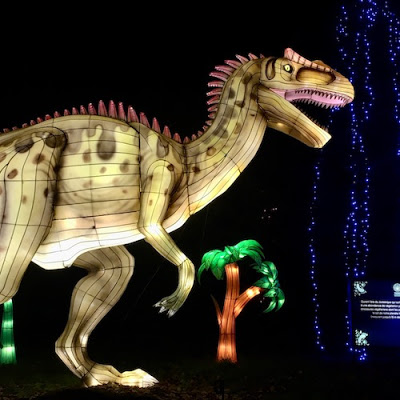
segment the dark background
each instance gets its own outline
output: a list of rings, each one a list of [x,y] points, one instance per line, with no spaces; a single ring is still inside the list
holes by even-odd
[[[206,95],[210,72],[225,60],[249,53],[280,56],[287,46],[309,59],[320,59],[341,72],[345,71],[339,54],[335,28],[341,2],[267,2],[259,3],[185,3],[181,6],[132,3],[128,6],[71,4],[43,9],[36,8],[20,10],[17,5],[2,14],[0,104],[0,126],[11,127],[54,112],[100,100],[123,102],[184,136],[197,132],[207,118]],[[229,190],[192,218],[171,236],[198,268],[204,252],[235,244],[244,239],[255,239],[263,245],[266,258],[277,265],[281,286],[286,295],[286,303],[278,313],[262,314],[267,305],[255,300],[246,307],[237,321],[238,354],[249,354],[312,354],[315,349],[313,290],[310,278],[309,226],[315,163],[321,160],[321,181],[314,210],[317,224],[315,233],[322,336],[327,348],[324,354],[345,353],[346,332],[344,319],[346,292],[343,231],[349,208],[349,191],[352,175],[348,167],[350,150],[349,111],[343,110],[331,126],[332,139],[323,150],[311,149],[281,133],[268,129],[257,156]],[[176,288],[178,271],[143,241],[127,246],[137,260],[134,276],[121,301],[93,332],[91,343],[94,359],[98,350],[106,351],[111,358],[121,354],[136,364],[137,354],[148,354],[149,358],[174,357],[175,353],[215,356],[218,333],[210,292],[222,299],[225,290],[224,283],[205,276],[201,287],[196,283],[188,300],[172,319],[160,314],[151,306]],[[374,73],[380,90],[370,128],[366,134],[366,145],[372,168],[370,249],[369,269],[373,275],[389,275],[395,280],[398,265],[397,202],[398,159],[394,155],[397,136],[391,112],[385,105],[392,92],[387,72],[382,62]],[[52,353],[55,341],[65,327],[72,288],[85,271],[73,267],[64,271],[46,271],[31,264],[14,299],[15,333],[18,358],[37,350]],[[386,48],[378,27],[373,35],[374,57],[379,59]],[[255,281],[251,269],[243,265],[242,274],[244,288]],[[399,5],[391,4],[391,9],[400,15]]]

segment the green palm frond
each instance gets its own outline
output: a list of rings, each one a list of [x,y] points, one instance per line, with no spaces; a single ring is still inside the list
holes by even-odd
[[[256,240],[244,240],[233,246],[226,246],[223,251],[219,250],[212,250],[204,254],[202,258],[202,262],[197,274],[198,281],[199,281],[204,270],[208,271],[210,269],[213,274],[218,280],[222,280],[224,276],[224,269],[226,264],[235,262],[247,256],[253,259],[257,264],[261,264],[261,257],[263,257],[262,247]]]
[[[200,279],[202,274],[204,270],[208,271],[210,269],[213,274],[218,280],[222,280],[224,275],[224,269],[225,265],[229,262],[228,259],[229,258],[225,252],[220,250],[211,250],[203,255],[202,262],[198,271],[197,276],[200,284]]]
[[[235,248],[238,252],[238,258],[236,261],[247,256],[254,260],[257,264],[260,264],[264,255],[262,249],[262,247],[257,241],[253,240],[243,240],[236,245]]]
[[[285,297],[283,292],[280,288],[279,280],[278,282],[277,278],[278,274],[275,264],[269,261],[264,261],[260,264],[256,264],[253,268],[258,272],[265,275],[255,282],[254,285],[264,289],[264,297],[271,299],[270,303],[268,307],[264,312],[267,313],[275,309],[277,311],[281,308],[285,301]]]

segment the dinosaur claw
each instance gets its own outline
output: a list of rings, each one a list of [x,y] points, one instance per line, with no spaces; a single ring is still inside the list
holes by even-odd
[[[174,310],[170,309],[167,314],[169,316],[167,317],[172,317],[176,312],[176,310]]]

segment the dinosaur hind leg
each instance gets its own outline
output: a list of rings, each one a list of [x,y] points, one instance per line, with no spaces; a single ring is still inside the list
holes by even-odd
[[[87,350],[87,343],[90,334],[96,326],[118,301],[125,290],[133,272],[134,260],[128,251],[122,246],[107,248],[103,248],[87,252],[80,256],[74,264],[87,270],[89,274],[78,282],[73,292],[69,316],[66,328],[56,343],[56,353],[74,374],[83,379],[85,385],[92,386],[110,383],[117,383],[125,385],[144,387],[149,386],[157,382],[153,377],[141,370],[121,373],[111,366],[96,363],[89,358]]]
[[[30,143],[28,151],[20,145],[19,151],[10,149],[2,154],[7,158],[0,167],[0,305],[14,296],[18,289],[23,275],[49,228],[51,224],[53,213],[53,201],[56,188],[56,177],[55,168],[61,153],[61,146],[49,146],[47,141],[37,136],[34,142]]]

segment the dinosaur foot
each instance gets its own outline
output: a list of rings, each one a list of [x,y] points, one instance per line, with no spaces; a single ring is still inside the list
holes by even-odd
[[[142,388],[152,386],[159,382],[154,377],[142,370],[138,369],[121,373],[113,367],[99,364],[95,364],[91,370],[83,377],[83,382],[86,387],[101,385],[111,383],[115,383],[120,385],[131,386]]]

